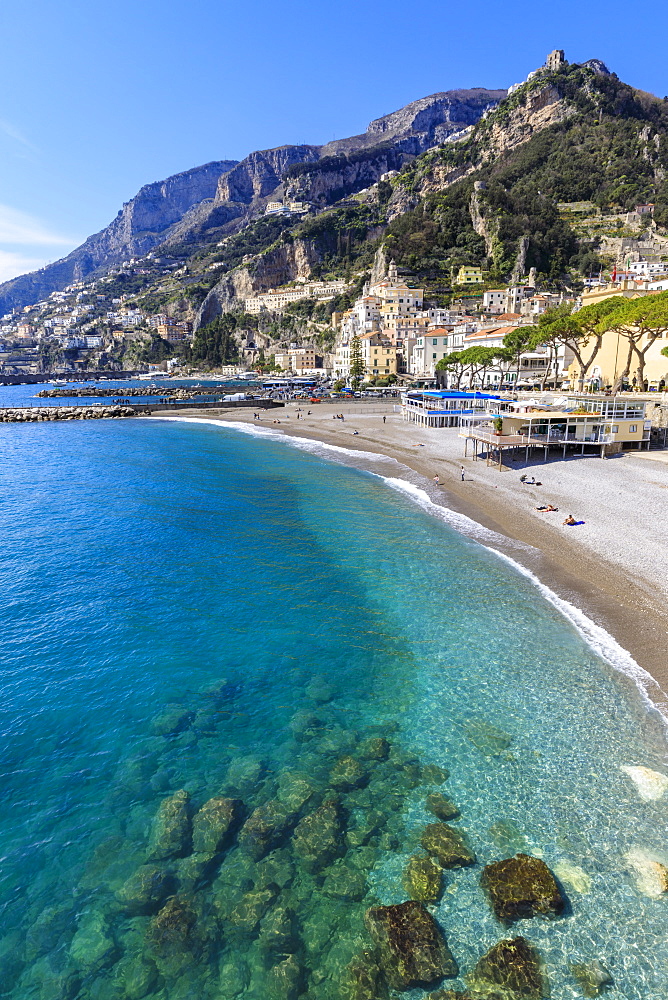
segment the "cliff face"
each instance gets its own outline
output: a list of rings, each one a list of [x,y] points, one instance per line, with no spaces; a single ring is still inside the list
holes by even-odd
[[[320,153],[320,146],[285,146],[274,149],[253,153],[219,179],[216,195],[216,204],[228,202],[238,202],[249,204],[255,200],[267,197],[273,193],[280,184],[285,171],[294,164],[318,160]]]
[[[252,153],[242,161],[217,161],[142,188],[136,197],[124,205],[114,221],[65,258],[38,271],[0,285],[0,312],[30,304],[96,271],[144,254],[160,244],[191,243],[214,238],[216,231],[233,232],[264,212],[266,201],[273,197],[307,201],[321,208],[376,182],[384,171],[400,169],[411,158],[480,119],[481,115],[505,96],[506,91],[478,89],[437,93],[372,122],[364,134],[322,145],[285,146]],[[286,172],[293,165],[333,158],[339,162],[323,164],[324,169],[302,174],[299,178],[286,177]]]
[[[429,145],[434,145],[444,141],[448,136],[476,123],[485,111],[497,105],[506,95],[506,90],[489,90],[482,88],[476,88],[469,90],[460,90],[438,93],[414,102],[395,112],[371,122],[366,131],[370,134],[376,136],[378,140],[391,136],[404,135],[408,133],[420,135],[429,140]]]
[[[235,165],[237,161],[215,161],[142,188],[136,196],[124,205],[113,222],[100,232],[92,236],[65,258],[30,274],[21,276],[0,285],[0,312],[31,303],[72,282],[80,280],[99,268],[117,263],[148,252],[164,240],[171,226],[178,222],[193,205],[215,196],[220,176]]]
[[[441,157],[436,153],[432,163],[420,173],[417,183],[413,181],[408,185],[401,183],[397,185],[388,206],[388,221],[414,208],[420,200],[430,194],[444,190],[463,178],[473,173],[485,164],[525,143],[535,134],[576,114],[576,108],[566,100],[553,84],[528,90],[508,109],[503,105],[471,130],[460,140],[456,139],[446,150],[448,155]],[[461,143],[466,152],[454,166],[448,153]],[[488,234],[480,232],[486,239]]]
[[[313,264],[319,262],[319,255],[312,241],[301,239],[295,239],[291,242],[280,246],[262,255],[254,264],[252,270],[246,267],[236,269],[221,279],[208,294],[201,307],[196,322],[196,328],[210,322],[223,312],[239,308],[240,300],[282,285],[299,278],[309,278]]]

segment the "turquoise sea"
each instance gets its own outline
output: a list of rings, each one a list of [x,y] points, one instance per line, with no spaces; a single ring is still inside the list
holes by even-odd
[[[668,899],[648,895],[653,863],[667,861],[668,797],[643,798],[626,765],[668,774],[664,723],[635,683],[631,660],[599,630],[559,603],[508,560],[461,533],[415,484],[402,485],[392,462],[360,470],[342,453],[203,422],[126,420],[0,425],[1,617],[0,995],[22,1000],[177,1000],[377,998],[351,984],[351,969],[369,947],[363,916],[368,906],[405,901],[403,872],[429,822],[425,796],[441,791],[461,810],[453,822],[478,857],[475,866],[445,871],[443,897],[430,908],[443,929],[461,974],[444,985],[459,990],[481,955],[502,938],[524,935],[541,953],[552,1000],[584,996],[572,967],[599,961],[612,978],[604,995],[627,1000],[664,1000],[668,995]],[[482,866],[520,851],[541,857],[557,875],[568,903],[561,918],[522,920],[509,929],[498,923],[479,884]],[[218,825],[221,798],[236,800],[231,829]]]

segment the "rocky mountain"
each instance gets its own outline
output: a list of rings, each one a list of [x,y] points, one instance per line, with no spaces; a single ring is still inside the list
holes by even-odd
[[[333,155],[288,169],[283,188],[294,198],[308,196],[321,210],[317,215],[273,234],[264,251],[254,248],[250,263],[228,252],[223,272],[202,303],[198,322],[206,323],[222,311],[239,309],[242,297],[288,281],[325,273],[357,275],[371,268],[376,254],[384,250],[426,287],[435,302],[448,296],[453,273],[462,265],[481,265],[497,283],[520,279],[534,266],[542,283],[562,287],[601,265],[598,242],[577,232],[563,203],[591,203],[595,212],[618,213],[620,228],[626,211],[639,202],[655,202],[655,224],[668,226],[668,102],[625,85],[598,59],[582,64],[565,64],[554,70],[541,69],[498,104],[442,144],[411,157],[395,145],[377,145],[341,156]],[[419,128],[433,108],[416,103],[371,125],[375,135],[406,135],[405,129]],[[399,173],[388,182],[374,182],[381,152],[385,157],[384,167],[406,155]],[[353,199],[346,196],[352,186],[359,192]],[[372,167],[366,175],[365,155]],[[436,116],[445,116],[443,105]]]
[[[158,245],[196,244],[202,240],[226,236],[263,214],[267,199],[287,197],[304,200],[321,207],[377,182],[382,173],[400,168],[416,155],[473,122],[505,96],[506,91],[479,88],[431,95],[371,123],[365,134],[322,145],[285,146],[252,153],[242,161],[216,161],[146,186],[124,206],[114,221],[65,258],[43,268],[0,285],[0,312],[34,303],[73,282],[154,249]],[[295,167],[306,167],[300,172],[294,172]]]
[[[124,205],[110,225],[87,240],[66,257],[35,272],[15,278],[0,285],[0,312],[30,304],[74,281],[79,281],[100,269],[146,253],[165,240],[171,226],[182,218],[193,205],[215,196],[220,176],[235,166],[237,160],[212,162],[175,175],[165,180],[145,185],[136,196]]]

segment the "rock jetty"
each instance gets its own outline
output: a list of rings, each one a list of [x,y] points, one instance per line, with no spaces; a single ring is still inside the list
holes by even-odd
[[[132,406],[122,405],[115,405],[111,406],[72,406],[13,408],[0,409],[0,422],[30,422],[99,419],[105,419],[138,416],[137,411]]]

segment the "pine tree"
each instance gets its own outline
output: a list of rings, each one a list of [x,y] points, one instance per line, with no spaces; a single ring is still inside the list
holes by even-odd
[[[350,352],[350,378],[351,386],[355,389],[359,386],[365,374],[365,366],[363,357],[361,341],[356,334],[351,341]]]

